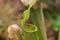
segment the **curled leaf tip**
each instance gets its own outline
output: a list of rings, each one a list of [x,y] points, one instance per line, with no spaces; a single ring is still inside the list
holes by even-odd
[[[28,24],[26,26],[25,24],[24,31],[27,32],[36,32],[37,30],[37,26],[36,25]]]

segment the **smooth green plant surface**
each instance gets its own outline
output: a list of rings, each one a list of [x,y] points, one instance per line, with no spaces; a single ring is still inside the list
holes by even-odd
[[[33,10],[32,8],[31,13],[32,11],[31,16],[32,20],[35,25],[37,26],[38,30],[39,40],[47,40],[47,38],[45,26],[44,17],[43,13],[42,2],[41,4],[41,8],[36,9],[38,10]]]
[[[26,24],[27,19],[29,19],[31,7],[35,4],[36,1],[34,2],[31,4],[30,3],[28,9],[23,12],[23,16],[25,17],[21,20],[21,24],[23,32],[23,38],[22,36],[23,40],[40,40],[38,38],[37,29],[36,25],[30,24]],[[23,3],[24,5],[24,2]]]
[[[26,2],[25,1],[27,0],[22,0],[20,1],[24,4],[25,3],[29,5],[28,9],[23,12],[23,16],[25,17],[21,20],[21,25],[24,25],[28,18],[29,18],[30,14],[30,10],[32,6],[36,3],[36,0],[33,0],[33,3],[31,0],[31,3],[27,3],[30,1]],[[25,4],[25,6],[26,6],[26,5]]]
[[[44,22],[43,8],[42,8],[43,3],[42,2],[45,2],[43,1],[41,2],[41,7],[39,9],[36,10],[32,9],[32,7],[37,2],[34,0],[34,2],[32,4],[30,4],[29,3],[27,5],[29,5],[28,9],[23,12],[24,18],[21,20],[21,25],[24,32],[23,32],[23,37],[22,38],[23,38],[23,40],[47,40],[46,29],[45,29],[45,22]],[[32,24],[28,24],[26,25],[26,21],[27,21],[27,19],[29,19],[30,13],[31,12],[31,16],[34,26]],[[25,5],[27,3],[23,2],[23,0],[22,1],[23,4]],[[25,4],[24,3],[25,3]]]

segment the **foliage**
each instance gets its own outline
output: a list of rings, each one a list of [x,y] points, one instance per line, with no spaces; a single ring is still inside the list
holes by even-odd
[[[51,23],[51,27],[50,28],[52,28],[55,31],[59,32],[58,34],[58,40],[60,40],[60,1],[59,0],[21,0],[22,3],[21,3],[21,6],[23,5],[24,7],[26,7],[27,9],[22,11],[20,10],[21,7],[20,7],[20,1],[17,1],[15,0],[15,2],[17,2],[18,4],[14,4],[14,2],[13,2],[14,0],[13,1],[10,0],[12,5],[12,6],[9,3],[4,3],[4,5],[3,6],[0,6],[0,34],[5,33],[6,32],[6,29],[8,26],[12,24],[18,24],[18,25],[21,25],[21,29],[22,29],[22,35],[21,36],[22,36],[22,40],[47,40],[47,33],[46,33],[47,30],[46,30],[45,19],[47,19],[50,20]],[[28,24],[27,21],[31,16],[32,24]],[[20,17],[21,15],[19,15],[20,14],[20,12],[23,12],[23,19],[20,19]],[[18,9],[15,9],[15,7]],[[20,20],[22,21],[20,22]],[[17,5],[19,5],[17,6]],[[22,23],[20,24],[20,23]],[[5,1],[4,2],[5,2]],[[14,5],[13,5],[14,4]],[[14,5],[15,5],[15,6]],[[13,6],[14,6],[14,7]],[[24,9],[24,8],[23,8]],[[17,13],[16,13],[17,12]],[[19,12],[19,13],[18,12]],[[47,25],[48,25],[48,24]]]

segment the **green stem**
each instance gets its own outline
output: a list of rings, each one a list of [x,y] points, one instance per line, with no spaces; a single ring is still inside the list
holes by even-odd
[[[59,40],[60,40],[60,30],[59,28],[58,39]]]
[[[36,10],[35,12],[35,10],[31,10],[32,14],[31,12],[31,17],[34,24],[37,25],[38,28],[39,40],[47,40],[46,30],[45,27],[44,16],[42,6],[41,7],[41,8]],[[42,5],[42,4],[41,3],[41,5]],[[33,13],[33,11],[34,11],[34,12]]]
[[[29,6],[29,8],[23,12],[23,16],[25,17],[21,20],[21,26],[24,26],[27,20],[28,19],[29,19],[30,14],[30,10],[32,6]]]
[[[31,30],[33,27],[33,25],[31,25],[27,26],[26,23],[26,22],[30,15],[30,10],[32,6],[31,4],[28,9],[25,11],[24,10],[24,14],[23,12],[24,17],[21,22],[21,25],[23,29],[23,40],[40,40],[38,39],[38,35],[37,31],[33,31],[37,29],[37,26],[36,29],[29,31],[30,27],[29,29],[27,28],[25,28],[31,26],[32,27]],[[26,25],[26,26],[25,27],[25,25]],[[34,27],[35,29],[35,26]],[[25,29],[26,29],[26,30],[25,31]]]

